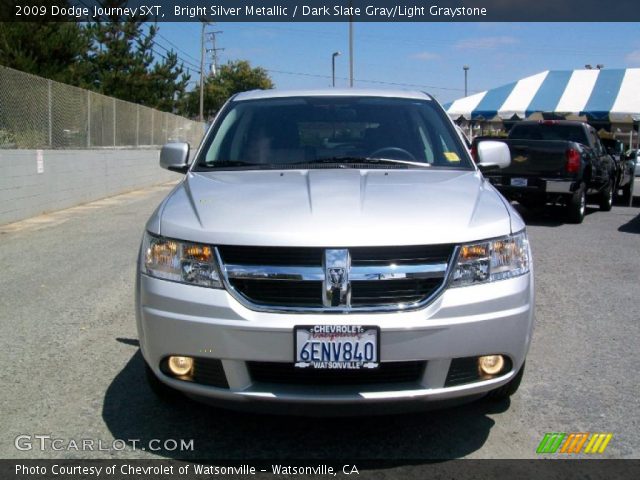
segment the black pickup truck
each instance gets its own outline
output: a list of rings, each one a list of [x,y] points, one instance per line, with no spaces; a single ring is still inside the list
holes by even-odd
[[[595,199],[603,211],[611,210],[616,179],[615,162],[602,145],[595,129],[584,122],[570,121],[544,120],[516,122],[511,129],[507,138],[500,140],[508,144],[511,154],[511,165],[499,171],[486,173],[486,177],[508,199],[515,200],[529,208],[541,207],[551,202],[565,204],[568,220],[575,223],[581,223],[584,218],[587,200]]]

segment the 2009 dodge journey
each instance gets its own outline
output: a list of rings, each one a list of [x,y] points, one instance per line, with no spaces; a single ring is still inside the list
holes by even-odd
[[[331,90],[317,91],[253,91],[232,97],[218,114],[198,150],[191,157],[187,143],[167,144],[160,153],[161,166],[186,174],[148,220],[139,256],[136,295],[137,326],[149,380],[156,393],[168,396],[181,392],[199,400],[256,410],[355,412],[405,410],[487,395],[504,399],[518,390],[534,324],[534,291],[531,253],[523,220],[507,201],[483,178],[482,172],[507,166],[511,160],[507,145],[488,141],[478,144],[477,166],[442,107],[427,94],[380,90]]]

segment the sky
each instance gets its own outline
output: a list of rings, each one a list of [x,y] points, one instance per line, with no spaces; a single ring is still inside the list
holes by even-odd
[[[490,89],[545,70],[570,70],[582,68],[587,64],[603,64],[605,68],[640,67],[640,38],[638,23],[362,23],[354,23],[354,75],[356,87],[395,88],[427,91],[444,104],[464,96],[464,65],[468,65],[468,95]],[[333,52],[339,51],[343,54],[336,58],[336,86],[347,87],[349,70],[348,55],[348,23],[239,23],[229,22],[210,25],[207,31],[222,31],[217,36],[217,47],[226,49],[219,53],[220,64],[232,60],[249,60],[252,65],[266,68],[278,89],[331,87],[331,58]],[[201,24],[193,22],[169,23],[158,23],[157,52],[173,49],[191,72],[194,87],[199,76]],[[206,72],[211,61],[207,57]]]

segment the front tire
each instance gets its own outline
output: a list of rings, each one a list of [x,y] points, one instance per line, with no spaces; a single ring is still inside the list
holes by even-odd
[[[613,183],[610,181],[606,187],[602,189],[599,195],[599,205],[601,211],[611,211],[613,204]]]
[[[507,399],[517,392],[522,380],[525,367],[524,362],[517,374],[506,384],[496,389],[489,392],[485,398],[491,401],[502,401]]]
[[[586,188],[583,183],[579,188],[570,198],[567,204],[567,214],[568,220],[572,223],[579,224],[583,222],[585,214],[586,208]]]

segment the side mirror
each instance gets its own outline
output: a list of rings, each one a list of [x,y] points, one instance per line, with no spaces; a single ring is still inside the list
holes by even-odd
[[[168,170],[178,172],[183,174],[187,172],[189,167],[188,161],[190,148],[188,143],[168,143],[162,147],[160,154],[160,166]]]
[[[479,169],[483,172],[505,168],[509,166],[511,162],[511,155],[508,145],[502,142],[489,140],[485,140],[477,144],[477,156],[478,160],[477,165]]]

